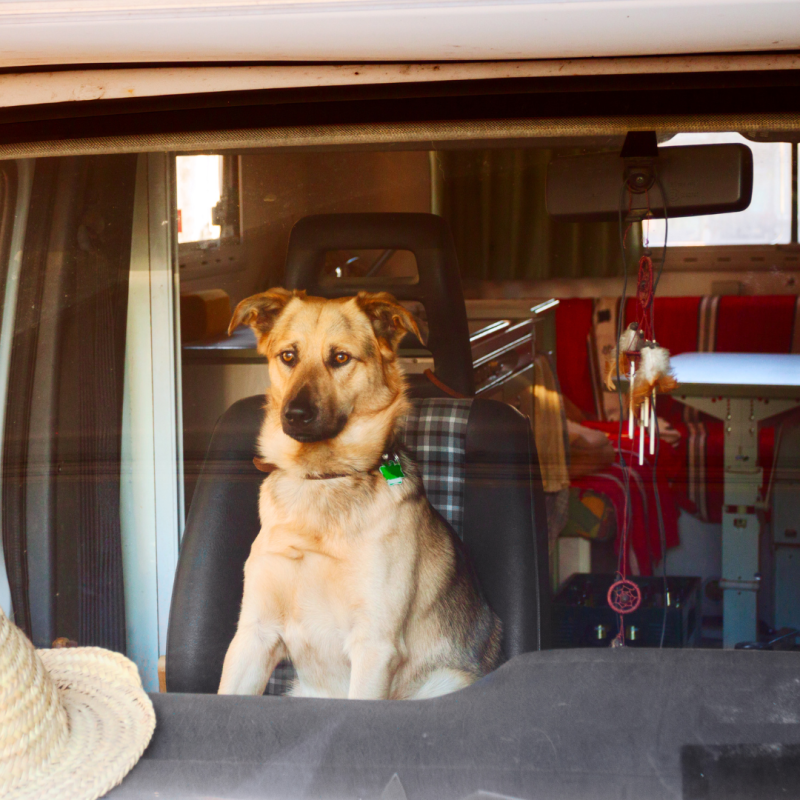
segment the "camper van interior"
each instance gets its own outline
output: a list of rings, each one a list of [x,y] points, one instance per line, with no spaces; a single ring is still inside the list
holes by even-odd
[[[652,115],[632,126],[628,117],[502,121],[490,103],[477,122],[432,121],[436,98],[427,97],[417,120],[363,122],[251,129],[241,119],[227,131],[180,131],[180,113],[168,110],[157,147],[140,131],[118,136],[112,113],[102,125],[110,138],[83,146],[79,120],[52,123],[78,154],[29,139],[32,122],[10,121],[0,146],[0,429],[2,433],[2,591],[16,623],[40,649],[60,638],[126,653],[136,664],[159,717],[153,746],[112,797],[511,797],[740,797],[726,792],[734,779],[751,788],[767,760],[779,775],[797,775],[800,623],[800,268],[797,128],[764,113],[743,120]],[[239,301],[275,286],[328,298],[388,290],[414,316],[421,336],[405,336],[397,353],[412,402],[404,442],[420,465],[428,499],[466,545],[487,601],[503,622],[503,666],[471,687],[441,699],[395,704],[285,698],[295,675],[290,659],[279,663],[262,698],[213,698],[239,615],[244,563],[259,529],[258,492],[265,475],[253,465],[270,374],[251,327],[227,328]]]

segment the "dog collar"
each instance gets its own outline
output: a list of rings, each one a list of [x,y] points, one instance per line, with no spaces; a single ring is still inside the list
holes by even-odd
[[[399,456],[394,450],[382,454],[377,470],[390,486],[401,485],[405,476],[402,467]],[[358,474],[368,474],[376,472],[374,468],[365,472],[356,471],[351,473],[325,473],[317,475],[306,475],[304,479],[311,480],[328,480],[338,478],[348,477]]]
[[[303,479],[310,480],[329,480],[354,476],[360,474],[368,474],[378,471],[390,486],[402,484],[405,475],[402,468],[399,455],[395,449],[391,448],[382,454],[380,463],[376,467],[365,472],[357,471],[346,473],[333,473],[307,474]],[[253,464],[260,472],[271,473],[279,468],[275,465],[259,458],[253,458]]]
[[[387,482],[389,486],[397,485],[401,485],[405,476],[402,467],[399,456],[394,450],[383,454],[381,458],[382,462],[378,468],[381,474]]]
[[[350,476],[358,473],[325,473],[316,475],[308,474],[303,479],[312,480],[325,480]],[[279,469],[276,465],[256,457],[253,461],[254,466],[260,471],[269,474]]]

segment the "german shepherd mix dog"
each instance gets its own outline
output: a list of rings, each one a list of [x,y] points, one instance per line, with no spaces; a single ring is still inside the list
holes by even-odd
[[[238,628],[225,657],[219,693],[261,695],[277,662],[290,656],[298,673],[293,696],[368,699],[422,699],[461,689],[492,670],[500,660],[501,625],[482,597],[462,544],[427,500],[417,467],[396,441],[409,405],[395,350],[406,331],[419,333],[412,316],[387,293],[360,293],[357,297],[329,300],[277,288],[243,300],[235,309],[229,331],[246,322],[257,334],[259,352],[268,358],[270,379],[265,418],[258,442],[263,470],[272,469],[259,491],[261,528],[244,567],[244,592]]]

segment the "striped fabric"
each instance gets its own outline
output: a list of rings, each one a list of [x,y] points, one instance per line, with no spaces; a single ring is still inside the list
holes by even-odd
[[[709,521],[709,513],[707,491],[707,449],[706,445],[708,432],[699,410],[686,405],[683,410],[683,417],[687,427],[687,451],[688,455],[687,486],[689,497],[696,507],[699,518],[704,521]],[[719,308],[720,296],[702,296],[698,311],[698,327],[697,352],[714,352],[716,348],[717,323]]]
[[[653,574],[662,557],[661,545],[655,511],[655,495],[653,485],[652,465],[646,457],[644,466],[640,466],[633,450],[626,447],[626,454],[630,468],[630,510],[628,552],[628,568],[630,574],[648,576]],[[573,483],[573,489],[580,494],[590,491],[607,498],[615,509],[617,532],[621,531],[627,505],[624,473],[620,464],[615,464],[607,469],[577,478]],[[665,542],[668,549],[679,544],[677,506],[671,501],[667,483],[661,479],[658,490],[660,496],[664,523]]]
[[[472,399],[433,399],[413,399],[412,409],[407,417],[401,439],[420,468],[427,497],[432,505],[450,524],[459,536],[463,536],[466,430],[472,403]],[[284,695],[290,690],[296,677],[296,672],[290,660],[283,660],[277,666],[268,682],[265,695]]]
[[[594,331],[592,329],[587,335],[587,349],[589,364],[589,372],[591,377],[596,419],[604,421],[608,419],[603,396],[609,392],[602,381],[603,368],[603,362],[601,358],[598,354],[598,346],[596,337]]]
[[[705,296],[701,298],[698,313],[697,352],[714,352],[716,343],[716,331],[720,296]],[[684,405],[683,414],[684,420],[688,425],[700,424],[700,411]]]
[[[618,318],[620,301],[618,297],[598,297],[593,302],[593,325],[588,337],[587,347],[589,354],[590,368],[597,420],[618,420],[620,415],[619,399],[617,391],[609,391],[605,386],[603,378],[606,360],[617,344]]]
[[[709,514],[707,492],[707,471],[706,464],[708,431],[704,422],[687,422],[687,445],[688,457],[687,486],[689,498],[697,510],[697,514],[702,521],[709,521]]]
[[[717,323],[720,300],[720,295],[702,297],[699,309],[698,339],[697,348],[698,352],[714,352],[716,349],[716,339]]]

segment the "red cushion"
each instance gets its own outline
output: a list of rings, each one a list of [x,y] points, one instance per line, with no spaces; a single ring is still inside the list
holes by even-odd
[[[680,430],[682,437],[678,449],[663,447],[658,472],[670,480],[679,504],[708,521],[720,521],[723,499],[723,469],[724,431],[720,422],[703,414],[698,416],[704,427],[696,428],[695,448],[690,451],[690,429],[684,422],[684,405],[668,397],[659,397],[658,416],[667,419]],[[716,334],[706,343],[720,352],[790,353],[797,297],[793,295],[770,296],[724,296],[719,298],[715,316],[712,305],[707,304],[709,323],[716,315]],[[590,417],[596,416],[586,339],[591,329],[593,304],[591,299],[561,300],[556,315],[557,343],[556,361],[562,392]],[[655,332],[657,340],[673,354],[697,351],[702,297],[657,297],[655,303]],[[760,462],[767,482],[772,456],[774,429],[766,426],[760,430]],[[637,312],[636,298],[626,303],[626,325]],[[592,424],[615,435],[618,423]]]
[[[654,306],[654,331],[656,340],[673,354],[697,351],[700,297],[657,297]],[[632,321],[638,310],[636,298],[626,301],[626,325]]]
[[[592,385],[593,385],[587,346],[587,337],[592,329],[593,299],[562,299],[556,310],[556,367],[562,393],[574,403],[589,417],[595,417],[596,413]]]
[[[705,521],[717,523],[721,522],[724,497],[724,444],[725,434],[723,422],[706,417],[701,426],[695,426],[694,433],[686,426],[678,426],[682,435],[677,454],[682,468],[670,477],[671,484],[676,492],[676,498],[679,504]],[[759,464],[763,471],[762,495],[769,483],[774,451],[775,427],[762,425],[759,429]]]
[[[796,300],[795,295],[774,295],[772,296],[724,296],[720,298],[717,322],[716,352],[767,353],[790,353]]]
[[[700,297],[657,297],[655,301],[654,314],[654,327],[657,341],[674,355],[679,353],[696,351],[698,346],[698,337]],[[683,420],[683,406],[667,397],[659,399],[659,415],[668,420],[673,424],[677,424]],[[638,301],[634,298],[626,302],[626,325],[633,320],[638,310]]]
[[[656,566],[661,560],[661,545],[652,468],[653,458],[647,454],[643,465],[639,467],[636,444],[632,447],[624,427],[622,446],[631,469],[630,483],[631,517],[629,529],[632,545],[641,575],[652,575]],[[666,547],[670,548],[679,545],[678,524],[678,507],[675,501],[674,493],[670,491],[669,478],[677,473],[677,464],[672,447],[662,443],[659,452],[657,481],[663,521]],[[605,494],[613,504],[617,515],[618,537],[615,545],[620,546],[619,534],[625,513],[624,477],[620,465],[616,464],[600,472],[584,476],[572,482],[579,490],[588,489]],[[618,431],[618,424],[609,422],[584,423],[590,427],[605,431],[616,448]]]
[[[715,352],[769,353],[786,353],[790,350],[797,296],[791,295],[766,295],[762,296],[720,296],[717,318]],[[673,354],[697,351],[697,346],[700,297],[657,297],[654,308],[655,338]],[[626,304],[626,325],[633,320],[638,312],[637,300],[629,298]]]
[[[682,436],[679,442],[675,447],[662,443],[659,452],[658,472],[659,480],[665,479],[673,489],[675,500],[679,506],[709,522],[720,523],[724,496],[724,427],[721,421],[706,417],[702,429],[695,426],[694,435],[699,438],[695,441],[688,425],[680,423],[675,426]],[[763,426],[759,430],[759,463],[763,470],[763,491],[768,486],[774,450],[775,427]],[[605,431],[616,448],[618,426],[617,422],[584,422],[585,426]],[[623,427],[623,447],[627,441],[627,428]],[[702,451],[695,445],[702,445]]]

